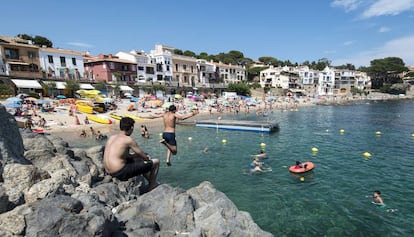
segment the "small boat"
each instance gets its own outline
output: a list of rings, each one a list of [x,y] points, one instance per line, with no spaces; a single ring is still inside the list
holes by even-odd
[[[306,161],[308,162],[302,162],[301,165],[303,168],[295,168],[295,165],[289,167],[289,171],[292,173],[300,174],[301,173],[305,173],[310,171],[314,169],[314,164],[312,162]]]
[[[87,118],[91,121],[98,122],[96,123],[108,124],[112,124],[112,120],[111,119],[98,116],[92,115],[88,115]]]
[[[94,112],[94,108],[89,101],[79,100],[80,101],[76,101],[76,104],[78,111],[89,114],[93,114]]]
[[[128,117],[133,119],[136,120],[143,120],[143,118],[136,116],[128,114],[125,114],[124,117]]]
[[[109,116],[114,119],[119,120],[121,120],[123,116],[117,115],[119,114],[111,113],[110,112]]]

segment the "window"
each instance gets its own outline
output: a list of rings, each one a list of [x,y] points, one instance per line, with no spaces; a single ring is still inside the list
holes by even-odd
[[[77,65],[76,62],[76,58],[72,58],[72,63],[75,67]]]
[[[52,64],[54,63],[53,58],[53,56],[52,55],[48,55],[48,62]]]
[[[66,67],[66,61],[65,57],[60,57],[60,61],[61,67]]]
[[[6,58],[9,59],[19,59],[19,53],[17,49],[15,49],[5,48],[4,50]]]
[[[28,51],[28,58],[31,59],[35,58],[35,52],[31,51]]]

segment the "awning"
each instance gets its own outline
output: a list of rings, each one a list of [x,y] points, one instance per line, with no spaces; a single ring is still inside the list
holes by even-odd
[[[30,65],[28,63],[22,62],[16,62],[10,61],[7,63],[11,64],[20,65]]]
[[[58,81],[60,82],[48,81],[44,81],[42,82],[46,84],[55,83],[56,85],[56,89],[62,89],[62,90],[66,88],[65,86],[65,82],[62,82]]]
[[[134,91],[134,89],[128,86],[125,86],[121,85],[120,88],[121,91]]]
[[[81,83],[80,85],[80,89],[91,90],[96,89],[90,84]]]
[[[22,88],[38,89],[42,89],[42,87],[36,80],[32,80],[16,79],[11,79],[11,81],[17,86],[15,87]]]
[[[305,91],[302,89],[292,89],[294,88],[288,90],[294,93],[302,93]]]

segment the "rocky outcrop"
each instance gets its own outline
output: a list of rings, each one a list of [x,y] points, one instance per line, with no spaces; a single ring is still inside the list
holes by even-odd
[[[7,123],[0,123],[0,172],[2,179],[0,183],[0,236],[196,236],[273,236],[253,222],[249,213],[241,211],[221,192],[215,189],[211,183],[205,181],[196,187],[186,190],[163,184],[145,194],[145,180],[141,177],[136,177],[126,182],[122,182],[105,175],[102,164],[103,146],[98,146],[85,150],[70,147],[67,142],[56,136],[31,133],[20,133],[13,119],[0,107],[0,118]]]

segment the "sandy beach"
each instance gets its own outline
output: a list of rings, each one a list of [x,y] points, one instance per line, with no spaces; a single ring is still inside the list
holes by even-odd
[[[128,111],[128,107],[135,104],[127,99],[123,99],[115,103],[118,109],[95,115],[106,118],[111,119],[112,124],[103,124],[91,121],[87,125],[84,120],[89,114],[78,112],[72,115],[69,114],[70,104],[59,104],[57,100],[53,102],[54,107],[54,111],[48,112],[41,112],[40,109],[36,109],[34,114],[30,109],[28,113],[32,114],[33,121],[35,125],[33,128],[40,128],[36,123],[43,117],[46,121],[46,125],[43,129],[45,133],[56,134],[60,135],[66,133],[73,133],[80,134],[83,129],[91,137],[91,128],[96,131],[109,135],[119,131],[119,120],[110,117],[109,114],[112,113],[123,116],[130,115],[143,118],[136,120],[136,128],[144,123],[149,129],[157,127],[163,126],[162,118],[153,118],[157,115],[164,113],[165,108],[161,107],[153,108],[139,108],[136,110]],[[306,106],[312,106],[320,104],[327,105],[332,104],[339,105],[337,104],[351,103],[371,98],[337,98],[329,100],[325,99],[316,99],[307,97],[296,99],[282,97],[277,101],[270,104],[263,102],[261,95],[254,97],[258,104],[254,106],[249,106],[249,112],[257,113],[268,109],[273,110],[298,110],[298,108]],[[189,121],[204,119],[217,118],[226,114],[231,114],[235,112],[228,107],[223,107],[223,111],[218,111],[216,107],[208,107],[212,100],[207,100],[204,102],[197,102],[197,107],[200,113]],[[184,113],[189,112],[195,103],[187,99],[175,104],[178,106],[179,112]],[[394,97],[379,95],[372,99],[393,99]],[[245,113],[246,109],[241,106],[239,113]],[[0,103],[4,105],[8,103],[6,100],[0,100]],[[13,109],[6,109],[12,114]],[[77,116],[79,123],[75,122]],[[23,111],[26,105],[23,105]]]

